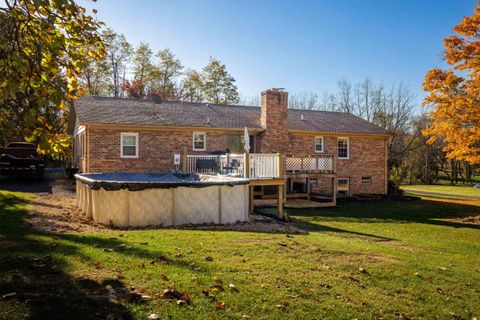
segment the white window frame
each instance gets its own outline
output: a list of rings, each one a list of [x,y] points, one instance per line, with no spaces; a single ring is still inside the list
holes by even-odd
[[[206,149],[207,141],[207,137],[206,132],[193,132],[192,137],[192,147],[194,151],[205,151]],[[197,135],[203,135],[204,137],[204,144],[203,148],[196,148],[195,145],[195,136]]]
[[[361,179],[361,183],[365,185],[370,185],[372,182],[372,177],[370,176],[362,176]]]
[[[341,191],[345,191],[347,196],[349,196],[350,192],[350,178],[346,178],[342,177],[341,178],[337,178],[337,192]],[[346,183],[347,189],[345,190],[339,190],[338,188],[340,179],[341,180],[345,180],[348,182]]]
[[[123,132],[121,133],[120,142],[120,158],[129,159],[134,159],[138,158],[139,152],[139,142],[138,133],[128,132]],[[134,136],[135,138],[135,155],[124,155],[123,152],[123,137]]]
[[[350,156],[350,141],[349,137],[338,137],[337,140],[337,158],[341,160],[348,160]],[[338,156],[339,150],[338,143],[340,139],[345,139],[347,142],[347,156],[345,157],[340,157]]]
[[[323,136],[316,136],[314,140],[314,149],[315,153],[324,153],[325,148],[324,143],[325,140]],[[317,150],[317,140],[321,140],[321,146],[322,146],[321,150]]]

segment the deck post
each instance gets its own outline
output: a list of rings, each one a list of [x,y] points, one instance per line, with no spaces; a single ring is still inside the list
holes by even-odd
[[[307,192],[307,200],[310,200],[310,194],[311,193],[310,182],[309,184],[310,180],[308,175],[305,179]]]
[[[244,153],[244,177],[246,178],[250,178],[250,157],[248,153]]]
[[[249,211],[252,215],[254,211],[254,186],[249,186]]]
[[[182,170],[185,174],[187,172],[188,168],[188,162],[187,151],[187,147],[185,146],[183,146],[182,151],[182,156],[183,160],[182,161]]]
[[[334,177],[332,177],[332,188],[333,192],[332,199],[333,205],[336,206],[336,202],[337,188],[336,178]]]
[[[278,188],[277,207],[277,213],[279,218],[284,219],[286,220],[287,218],[285,213],[284,212],[284,198],[283,200],[284,192],[284,185],[279,183]]]

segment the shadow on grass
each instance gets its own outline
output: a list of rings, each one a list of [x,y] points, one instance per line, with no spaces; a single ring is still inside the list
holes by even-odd
[[[357,233],[322,225],[322,222],[335,221],[347,221],[363,223],[387,222],[398,223],[419,223],[456,228],[463,228],[480,229],[480,225],[452,221],[452,219],[459,219],[471,216],[480,215],[480,206],[461,203],[456,203],[439,200],[438,201],[421,199],[412,201],[394,201],[390,200],[382,201],[365,201],[345,200],[340,208],[304,209],[288,209],[287,211],[293,222],[299,225],[309,231],[323,231]],[[373,236],[366,234],[358,233],[358,235]]]
[[[28,197],[11,193],[2,193],[0,197],[0,319],[14,319],[18,318],[41,319],[126,319],[133,318],[127,306],[132,303],[142,303],[134,295],[120,277],[115,277],[110,270],[106,270],[107,277],[100,281],[72,276],[66,271],[68,262],[78,258],[95,268],[96,262],[82,251],[81,245],[108,251],[108,255],[112,249],[115,254],[131,255],[147,259],[162,259],[168,263],[177,264],[182,267],[189,268],[188,262],[176,259],[172,262],[158,252],[151,252],[136,246],[128,246],[117,238],[104,238],[92,236],[72,235],[60,235],[36,232],[29,228],[26,221]]]

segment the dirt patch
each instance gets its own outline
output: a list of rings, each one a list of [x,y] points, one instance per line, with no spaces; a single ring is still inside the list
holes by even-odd
[[[472,216],[468,216],[456,218],[448,219],[448,221],[452,221],[462,223],[469,224],[480,225],[480,215],[470,215]]]
[[[183,229],[215,230],[250,232],[277,233],[296,234],[306,234],[306,231],[297,227],[293,224],[285,222],[280,221],[272,218],[261,215],[256,214],[249,216],[249,222],[226,225],[210,225],[192,226],[180,227]]]
[[[110,229],[100,224],[95,223],[90,219],[86,218],[82,212],[75,207],[75,198],[74,194],[61,192],[57,194],[40,194],[29,202],[29,213],[26,220],[34,230],[53,233],[83,233],[106,232]]]

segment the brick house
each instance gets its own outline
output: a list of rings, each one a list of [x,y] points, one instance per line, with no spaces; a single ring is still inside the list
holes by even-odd
[[[285,195],[291,198],[332,193],[335,195],[337,190],[349,195],[362,194],[386,194],[388,177],[387,162],[387,147],[389,134],[383,129],[349,113],[288,109],[288,93],[278,89],[270,89],[261,93],[261,107],[168,101],[127,99],[99,97],[83,97],[77,100],[70,115],[70,131],[73,137],[73,164],[83,172],[137,172],[190,171],[195,170],[195,160],[204,156],[230,158],[220,154],[228,150],[230,154],[244,154],[242,138],[246,127],[250,136],[250,154],[255,163],[270,163],[266,156],[272,156],[280,162],[274,166],[279,173],[274,177],[283,184]],[[252,196],[269,197],[268,187],[257,187],[252,190]]]

